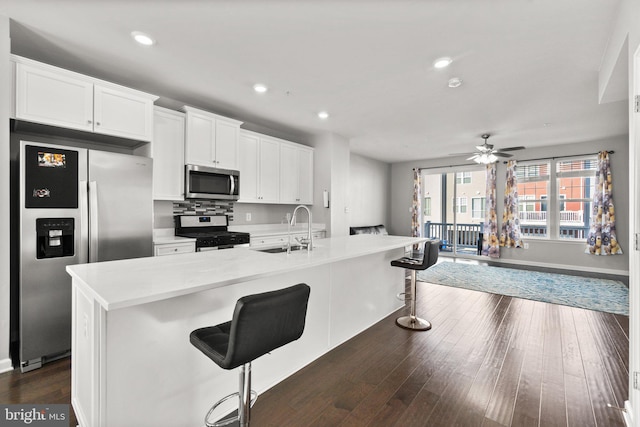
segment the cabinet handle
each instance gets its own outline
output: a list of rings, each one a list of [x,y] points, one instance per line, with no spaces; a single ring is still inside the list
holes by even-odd
[[[174,248],[174,252],[177,252],[178,250],[178,248]]]
[[[88,125],[89,124],[92,124],[92,121],[91,120],[87,120]]]
[[[100,122],[96,122],[96,125],[99,126],[101,125]]]

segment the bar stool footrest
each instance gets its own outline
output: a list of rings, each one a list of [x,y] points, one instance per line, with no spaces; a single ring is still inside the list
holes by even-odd
[[[412,300],[412,297],[410,293],[402,292],[397,294],[396,293],[396,298],[401,301],[407,302]]]
[[[229,416],[220,420],[211,422],[209,420],[215,410],[222,404],[233,397],[239,397],[239,393],[235,392],[224,397],[219,400],[210,408],[205,417],[205,425],[208,427],[219,427],[226,426],[239,420],[239,415]],[[251,399],[250,406],[252,407],[257,399],[258,396],[256,391],[251,390]]]
[[[430,330],[432,326],[430,322],[420,318],[413,316],[403,316],[396,319],[396,324],[401,327],[410,330],[421,331],[425,331]]]

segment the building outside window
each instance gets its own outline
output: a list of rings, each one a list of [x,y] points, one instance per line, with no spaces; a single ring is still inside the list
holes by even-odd
[[[473,198],[472,199],[472,218],[475,219],[484,219],[485,215],[485,202],[486,198],[484,197],[475,197]]]
[[[426,197],[424,198],[423,209],[423,215],[426,216],[431,216],[431,197]]]
[[[466,213],[467,211],[467,197],[457,197],[456,200],[455,205],[456,209],[456,213]]]
[[[456,184],[468,184],[472,182],[472,172],[458,172],[460,173],[456,173]]]

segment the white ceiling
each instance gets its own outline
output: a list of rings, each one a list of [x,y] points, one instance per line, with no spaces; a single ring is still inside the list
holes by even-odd
[[[481,133],[494,134],[489,141],[499,148],[522,145],[534,147],[593,140],[628,133],[627,101],[598,104],[598,72],[618,6],[619,0],[424,0],[420,1],[206,0],[47,0],[1,0],[0,13],[11,18],[12,52],[159,95],[168,106],[175,100],[290,135],[303,142],[312,134],[332,132],[349,138],[352,152],[389,162],[446,156],[450,153],[469,151],[482,142]],[[135,44],[129,35],[134,29],[154,35],[158,45],[148,49]],[[449,55],[455,61],[444,71],[432,68],[434,59]],[[258,81],[269,85],[269,92],[260,96],[251,87]],[[453,76],[463,79],[462,87],[449,89],[446,82]],[[326,109],[332,117],[322,122],[315,114]]]

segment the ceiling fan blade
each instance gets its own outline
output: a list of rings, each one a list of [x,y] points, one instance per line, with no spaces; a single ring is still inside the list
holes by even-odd
[[[467,160],[474,160],[479,157],[479,154],[474,154],[474,155],[466,159]]]
[[[487,152],[494,148],[493,147],[493,146],[494,145],[485,143],[486,144],[474,146],[476,149],[482,152]]]
[[[500,149],[497,151],[503,151],[501,152],[508,151],[513,151],[525,149],[525,147],[523,146],[516,146],[514,147],[509,147]]]
[[[471,155],[475,155],[480,153],[474,152],[465,152],[463,153],[451,153],[447,155],[452,156],[456,156]]]
[[[492,154],[497,157],[505,157],[503,158],[513,157],[513,155],[512,154],[504,153],[497,151],[495,152],[492,153]]]

